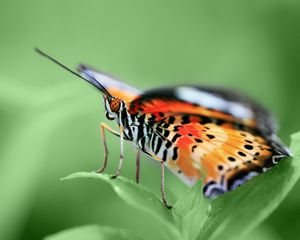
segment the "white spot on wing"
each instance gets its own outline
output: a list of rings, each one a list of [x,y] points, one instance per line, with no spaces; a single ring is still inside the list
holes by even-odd
[[[253,112],[247,107],[240,103],[231,101],[228,101],[211,93],[206,92],[190,87],[178,87],[176,90],[176,94],[179,99],[206,107],[206,108],[210,108],[218,110],[224,112],[228,113],[238,118],[245,119],[252,119],[253,117]]]

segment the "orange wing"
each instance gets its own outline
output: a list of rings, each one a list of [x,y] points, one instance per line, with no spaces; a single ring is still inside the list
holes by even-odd
[[[229,124],[225,122],[219,125],[213,122],[201,124],[201,117],[182,115],[165,114],[158,124],[154,125],[153,127],[167,148],[166,159],[167,166],[188,184],[193,184],[202,177],[204,180],[204,194],[208,197],[214,197],[237,187],[253,176],[257,175],[273,166],[277,161],[272,157],[282,155],[278,151],[274,149],[268,141],[254,132],[238,130],[233,124]],[[162,159],[159,151],[156,156]],[[189,122],[183,124],[182,121]],[[153,151],[151,155],[156,155]],[[171,118],[172,124],[169,124]]]
[[[135,113],[140,111],[144,113],[148,113],[157,114],[161,112],[164,113],[168,112],[171,113],[181,113],[197,115],[205,116],[205,117],[234,122],[242,124],[248,127],[254,128],[256,127],[256,123],[255,119],[251,118],[238,118],[231,115],[227,113],[218,111],[218,110],[208,108],[201,106],[199,106],[189,102],[183,102],[176,99],[158,99],[160,98],[151,99],[151,101],[146,101],[141,104],[135,104],[139,102],[139,98],[133,102],[130,106],[130,113]]]
[[[214,197],[236,188],[252,177],[270,168],[282,158],[290,155],[289,151],[277,138],[275,134],[275,124],[270,114],[262,107],[239,94],[202,88],[184,86],[180,87],[154,90],[145,93],[131,102],[129,110],[130,114],[146,115],[146,124],[152,127],[156,135],[150,143],[150,155],[167,162],[168,167],[175,172],[187,183],[194,184],[199,178],[204,177],[204,194],[208,197]],[[159,142],[156,138],[160,138]]]
[[[275,132],[277,125],[272,115],[263,107],[244,95],[240,93],[223,89],[193,86],[178,86],[178,87],[154,89],[143,93],[131,102],[129,110],[132,113],[154,113],[163,112],[187,114],[194,114],[222,120],[234,122],[252,128],[257,128],[269,134]]]

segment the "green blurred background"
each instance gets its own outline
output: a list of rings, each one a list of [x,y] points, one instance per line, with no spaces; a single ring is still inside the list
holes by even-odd
[[[105,118],[101,95],[90,86],[37,55],[32,48],[37,46],[74,68],[80,62],[89,64],[114,75],[141,89],[183,83],[222,85],[242,90],[268,107],[278,116],[281,128],[279,134],[288,145],[290,134],[299,130],[300,46],[300,2],[295,0],[225,1],[158,1],[130,1],[102,0],[86,1],[0,0],[0,198],[0,239],[38,239],[63,229],[85,224],[102,224],[134,229],[145,239],[155,239],[156,233],[152,218],[126,205],[115,194],[107,184],[90,181],[59,182],[60,178],[76,171],[90,171],[97,168],[103,159],[103,150],[100,139],[99,125]],[[268,218],[264,225],[280,239],[300,239],[300,182],[278,209]],[[142,183],[159,193],[160,169],[158,163],[142,157]],[[167,193],[171,202],[187,189],[183,184],[168,172],[167,177]],[[124,176],[134,179],[134,152],[130,144],[126,144]],[[117,166],[118,152],[118,139],[108,135],[108,143],[111,151],[108,172],[113,172]]]

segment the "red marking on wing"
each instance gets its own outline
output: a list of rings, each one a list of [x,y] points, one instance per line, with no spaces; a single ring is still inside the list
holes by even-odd
[[[199,123],[200,122],[200,118],[196,116],[190,116],[189,119],[192,123]]]
[[[146,113],[165,112],[178,112],[187,111],[189,107],[191,111],[195,110],[195,107],[193,110],[193,105],[189,103],[185,103],[177,101],[168,101],[157,99],[156,99],[149,102],[143,102],[139,107],[139,104],[136,105],[136,108],[133,108],[130,110],[135,111],[139,108],[142,108],[143,112]]]
[[[191,143],[192,145],[193,141],[190,137],[186,136],[182,136],[182,138],[181,136],[179,140],[178,138],[177,145],[178,147],[182,149],[188,149]]]
[[[200,138],[199,124],[195,125],[196,124],[186,124],[184,125],[180,127],[179,126],[179,130],[178,133],[182,135],[186,135],[190,134],[197,138]],[[198,127],[198,128],[195,127],[199,126]]]

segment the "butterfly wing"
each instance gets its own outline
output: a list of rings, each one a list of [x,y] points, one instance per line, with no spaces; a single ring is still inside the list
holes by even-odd
[[[204,194],[209,197],[214,197],[237,187],[247,180],[272,166],[281,158],[289,155],[288,150],[278,141],[273,139],[275,128],[270,114],[263,108],[252,101],[242,100],[240,95],[217,90],[191,87],[179,87],[160,90],[152,90],[143,94],[132,102],[129,109],[132,114],[139,114],[146,115],[146,124],[152,127],[154,133],[150,141],[148,148],[151,155],[167,162],[168,167],[181,176],[185,182],[192,184],[202,177],[204,178]]]
[[[111,95],[120,99],[121,99],[126,102],[130,102],[142,93],[141,91],[107,74],[82,64],[80,64],[77,69],[80,74],[88,80],[91,81],[96,81],[106,88]]]
[[[193,114],[198,114],[210,117],[217,118],[239,122],[251,127],[257,127],[256,120],[258,109],[263,113],[258,115],[265,115],[269,123],[270,114],[261,107],[251,101],[245,99],[242,95],[235,92],[230,93],[229,91],[219,89],[190,86],[180,86],[173,88],[161,88],[148,91],[134,100],[131,104],[131,112],[139,111],[147,113],[160,112],[166,112]],[[267,128],[268,131],[273,131],[274,126],[268,125]]]
[[[283,154],[286,155],[291,155],[289,151],[276,136],[277,124],[272,114],[262,106],[251,99],[244,94],[235,91],[224,89],[208,87],[190,86],[177,86],[179,87],[154,89],[143,93],[131,102],[129,110],[132,113],[137,114],[150,113],[158,116],[159,113],[186,114],[199,115],[203,119],[207,118],[207,121],[212,121],[218,123],[224,122],[234,124],[241,130],[250,131],[254,131],[258,134],[269,140],[273,147]]]

